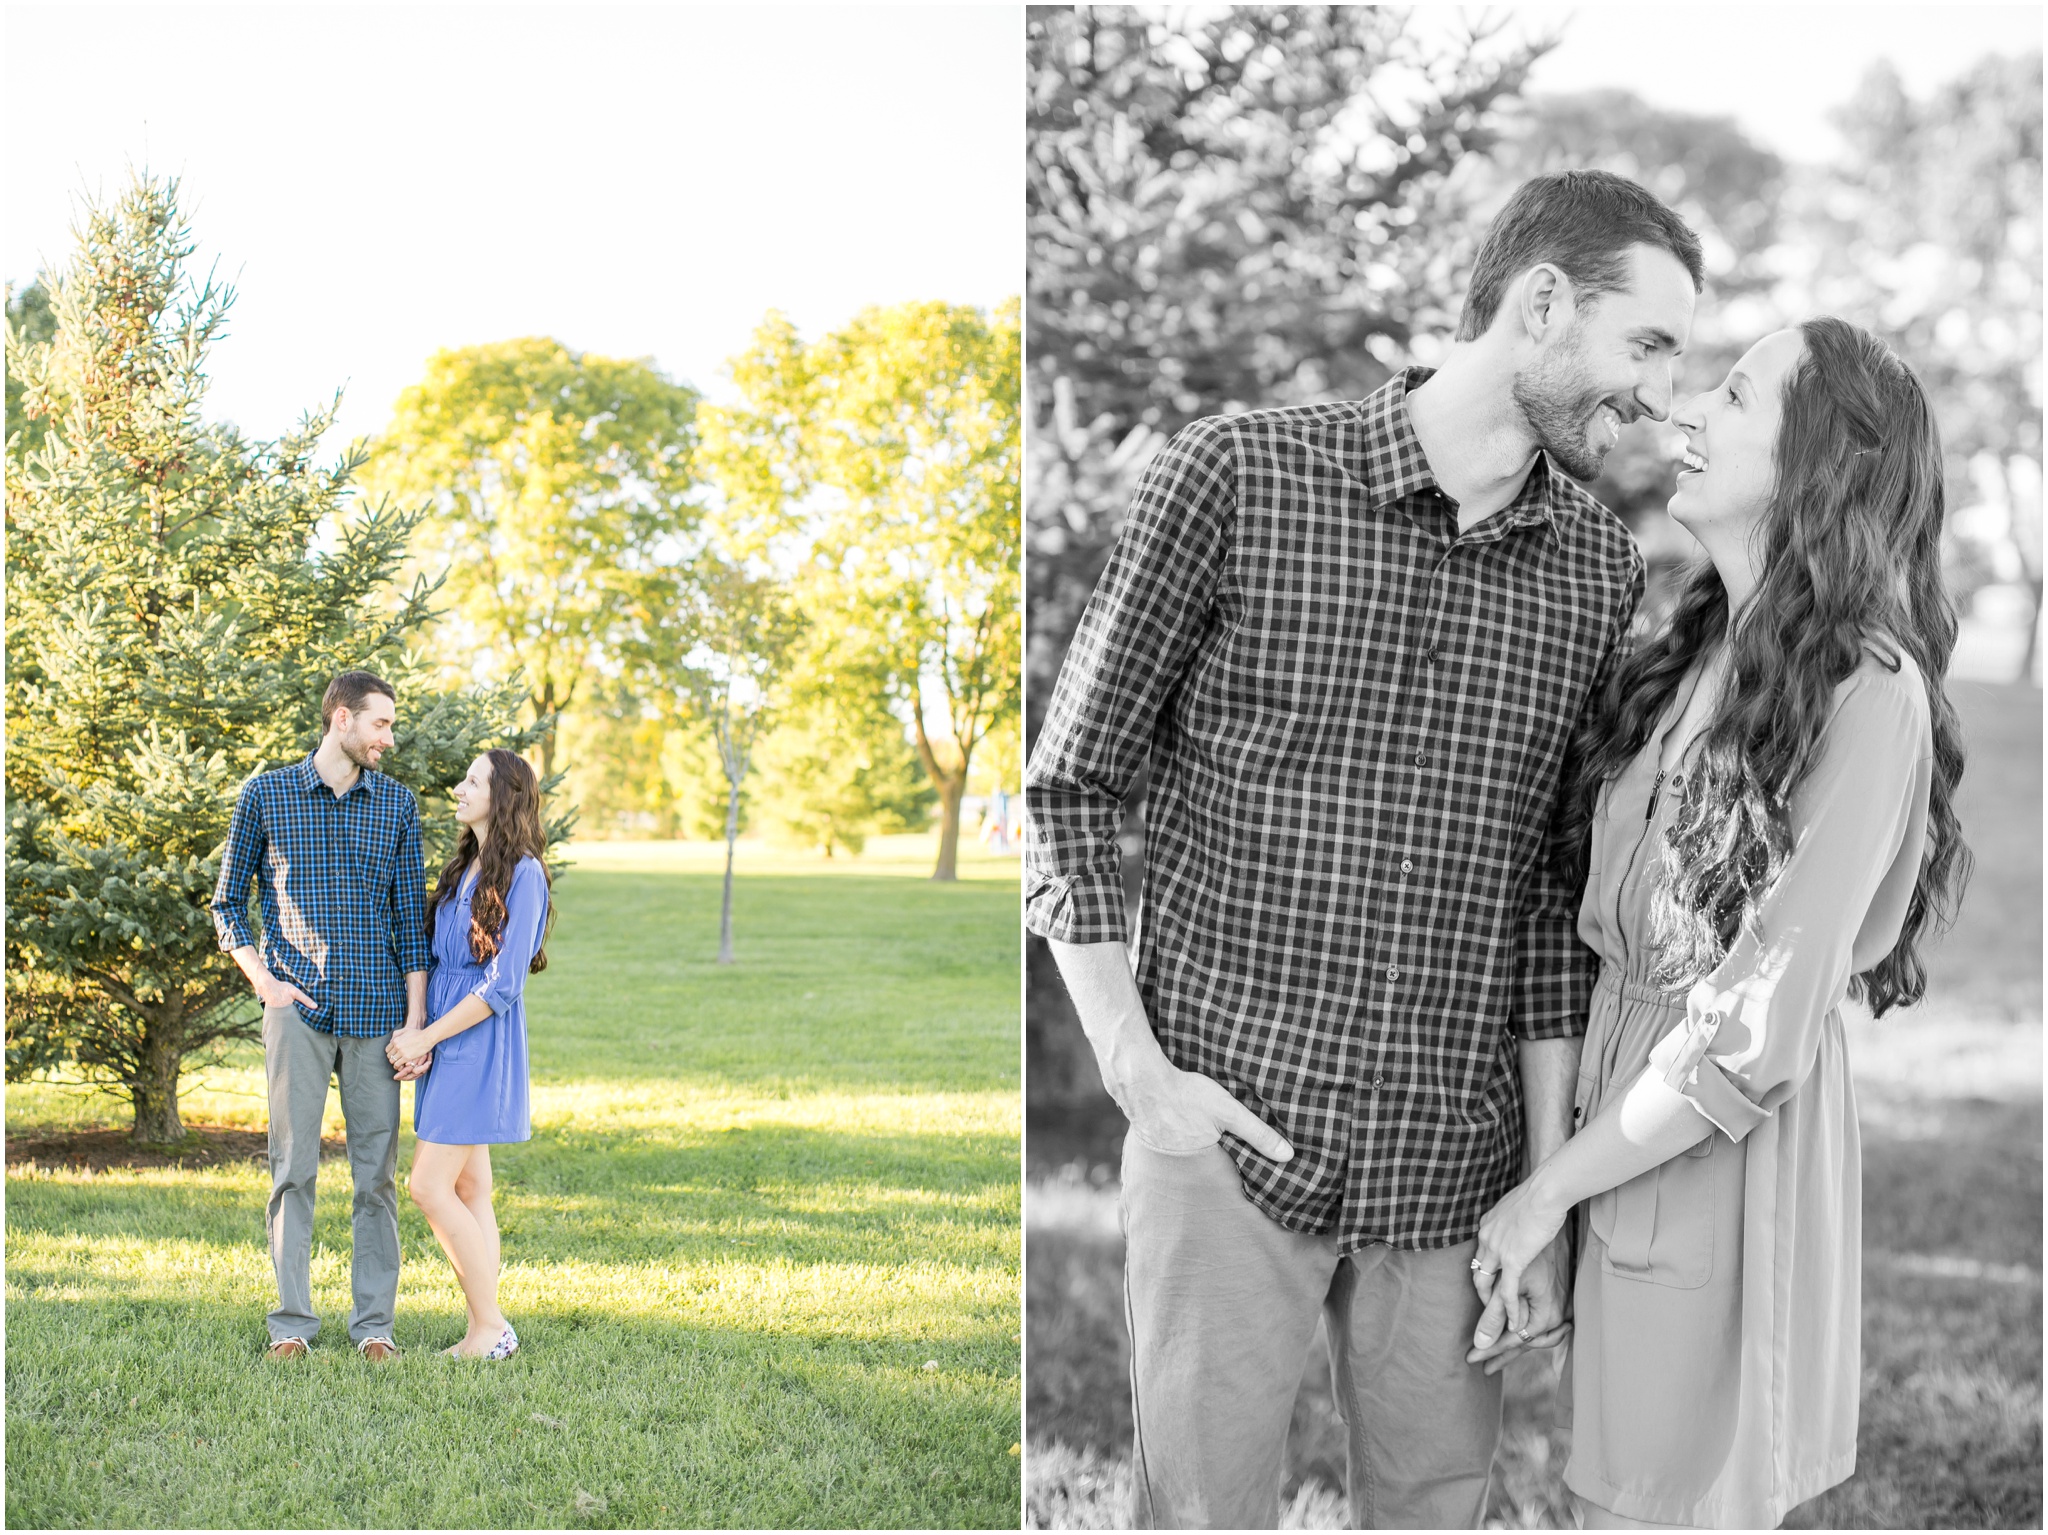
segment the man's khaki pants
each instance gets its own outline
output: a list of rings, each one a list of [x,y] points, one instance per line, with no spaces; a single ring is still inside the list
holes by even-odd
[[[395,1173],[401,1113],[401,1092],[385,1050],[388,1036],[353,1038],[314,1031],[290,1006],[263,1011],[269,1118],[269,1158],[272,1181],[266,1224],[280,1304],[267,1317],[272,1342],[295,1337],[311,1343],[321,1325],[311,1303],[310,1262],[322,1120],[330,1082],[338,1078],[348,1154],[354,1186],[351,1261],[353,1307],[347,1328],[353,1341],[392,1337],[400,1253]]]
[[[1334,1236],[1290,1233],[1245,1198],[1233,1160],[1219,1144],[1189,1155],[1160,1152],[1130,1134],[1124,1142],[1122,1198],[1135,1431],[1133,1528],[1275,1528],[1290,1416],[1319,1313],[1327,1319],[1337,1404],[1348,1427],[1350,1508],[1353,1528],[1474,1529],[1479,1523],[1501,1422],[1501,1379],[1463,1361],[1481,1311],[1468,1268],[1477,1243],[1411,1253],[1378,1245],[1341,1257]]]

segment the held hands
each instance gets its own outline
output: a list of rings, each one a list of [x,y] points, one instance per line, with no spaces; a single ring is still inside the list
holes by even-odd
[[[1142,1086],[1134,1085],[1121,1096],[1134,1134],[1157,1150],[1173,1153],[1196,1152],[1216,1143],[1224,1131],[1239,1137],[1260,1154],[1277,1161],[1291,1160],[1294,1150],[1287,1140],[1257,1117],[1219,1083],[1205,1075],[1181,1070],[1162,1060],[1158,1073],[1149,1075]]]
[[[1523,1180],[1482,1217],[1472,1278],[1484,1308],[1466,1362],[1485,1363],[1487,1374],[1498,1373],[1518,1349],[1554,1347],[1568,1336],[1571,1324],[1564,1316],[1569,1272],[1568,1240],[1562,1229],[1570,1207],[1556,1208],[1539,1193],[1535,1178]]]
[[[386,1049],[387,1057],[396,1069],[396,1077],[400,1082],[415,1080],[431,1065],[433,1046],[425,1037],[425,1031],[417,1023],[409,1021],[406,1027],[390,1036]]]

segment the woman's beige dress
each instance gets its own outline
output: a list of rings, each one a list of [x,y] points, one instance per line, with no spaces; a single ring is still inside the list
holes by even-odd
[[[1603,960],[1582,1054],[1575,1109],[1583,1126],[1648,1067],[1688,1096],[1717,1129],[1695,1149],[1582,1205],[1572,1361],[1573,1444],[1564,1482],[1586,1500],[1633,1519],[1708,1527],[1773,1528],[1787,1510],[1854,1472],[1860,1362],[1860,1149],[1840,1007],[1853,975],[1882,959],[1897,939],[1922,859],[1933,750],[1925,685],[1909,656],[1893,671],[1871,656],[1838,689],[1821,760],[1791,800],[1796,851],[1722,966],[1687,992],[1661,992],[1649,983],[1650,898],[1689,759],[1654,793],[1661,751],[1688,698],[1684,687],[1640,756],[1604,792],[1593,832],[1591,872],[1578,931]]]

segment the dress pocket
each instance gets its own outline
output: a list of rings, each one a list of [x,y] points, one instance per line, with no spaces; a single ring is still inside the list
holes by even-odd
[[[1713,1274],[1716,1188],[1716,1143],[1723,1138],[1713,1133],[1695,1147],[1591,1201],[1591,1227],[1607,1246],[1602,1267],[1615,1276],[1681,1289],[1700,1288]]]

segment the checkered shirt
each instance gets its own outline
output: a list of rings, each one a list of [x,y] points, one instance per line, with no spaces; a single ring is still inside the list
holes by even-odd
[[[1068,654],[1027,773],[1026,922],[1038,934],[1076,944],[1128,940],[1117,837],[1120,805],[1150,754],[1146,863],[1134,972],[1155,1034],[1174,1065],[1214,1077],[1296,1148],[1281,1164],[1226,1136],[1249,1198],[1288,1230],[1337,1233],[1340,1247],[1441,1248],[1473,1237],[1482,1213],[1519,1178],[1524,1124],[1515,1041],[1581,1033],[1597,963],[1575,934],[1579,892],[1553,873],[1567,744],[1642,596],[1644,566],[1623,524],[1542,456],[1512,504],[1462,534],[1411,430],[1405,398],[1430,373],[1416,368],[1359,402],[1260,411],[1192,422],[1152,462]]]
[[[212,904],[220,946],[226,951],[257,943],[248,922],[249,881],[256,879],[261,904],[263,960],[272,974],[297,986],[320,1005],[314,1012],[297,1003],[301,1015],[315,1030],[355,1037],[383,1036],[403,1026],[406,1000],[405,973],[431,970],[431,952],[424,928],[424,876],[419,813],[412,792],[386,775],[365,768],[347,794],[337,797],[320,778],[310,754],[299,763],[251,777],[239,795]]]

